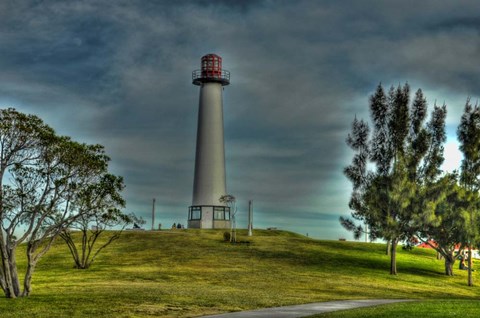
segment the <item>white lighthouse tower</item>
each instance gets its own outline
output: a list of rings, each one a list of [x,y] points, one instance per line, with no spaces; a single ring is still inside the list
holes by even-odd
[[[230,73],[222,68],[222,58],[214,54],[207,54],[201,58],[201,70],[195,70],[192,74],[192,83],[200,87],[197,136],[195,167],[192,204],[189,208],[188,221],[188,228],[195,228],[211,229],[220,228],[230,228],[230,208],[219,201],[220,197],[226,194],[226,183],[224,137],[223,116],[223,106],[222,95],[223,87],[230,84]]]

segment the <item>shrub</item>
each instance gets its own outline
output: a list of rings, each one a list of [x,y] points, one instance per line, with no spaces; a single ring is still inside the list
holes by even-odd
[[[230,232],[226,231],[223,233],[223,237],[224,241],[229,242],[231,237],[231,236]]]

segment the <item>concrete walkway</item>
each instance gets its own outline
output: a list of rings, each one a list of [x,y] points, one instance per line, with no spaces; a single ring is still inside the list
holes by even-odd
[[[413,300],[401,299],[370,299],[368,300],[354,300],[336,301],[324,302],[290,306],[278,307],[247,311],[229,313],[207,316],[203,316],[203,318],[295,318],[311,316],[315,314],[331,312],[335,311],[359,308],[387,304],[411,301]]]

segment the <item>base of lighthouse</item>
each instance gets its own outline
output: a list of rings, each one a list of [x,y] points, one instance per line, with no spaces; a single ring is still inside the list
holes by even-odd
[[[189,206],[188,223],[188,228],[213,229],[230,229],[231,226],[230,221],[230,208],[225,206],[209,206],[204,205],[200,206]]]

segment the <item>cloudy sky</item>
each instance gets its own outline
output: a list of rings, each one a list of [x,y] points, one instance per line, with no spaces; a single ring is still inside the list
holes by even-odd
[[[460,159],[455,138],[456,128],[467,97],[475,102],[479,96],[480,70],[478,63],[480,55],[480,1],[201,1],[51,1],[1,0],[0,5],[0,106],[38,115],[60,134],[72,136],[77,141],[103,144],[111,158],[111,171],[125,177],[127,210],[147,220],[146,228],[150,228],[152,198],[156,198],[157,221],[168,227],[174,222],[187,223],[187,206],[191,205],[199,88],[191,84],[191,71],[200,68],[200,57],[211,52],[222,56],[224,68],[231,72],[231,85],[224,90],[224,112],[228,191],[239,199],[239,226],[246,227],[247,200],[254,200],[254,226],[264,228],[273,226],[324,239],[353,238],[339,226],[338,217],[349,215],[348,202],[351,186],[341,172],[352,156],[344,142],[354,116],[368,118],[368,99],[380,81],[386,87],[409,82],[413,91],[422,87],[430,105],[447,103],[448,113],[447,169],[455,168]]]

